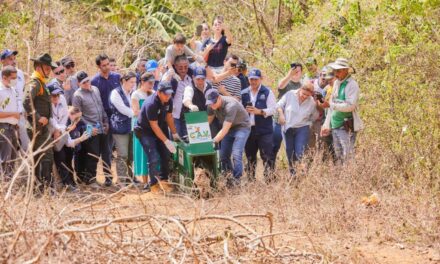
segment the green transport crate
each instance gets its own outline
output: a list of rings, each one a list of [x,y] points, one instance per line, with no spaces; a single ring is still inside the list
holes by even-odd
[[[193,186],[194,172],[195,168],[200,167],[206,169],[212,175],[211,182],[212,186],[215,186],[216,178],[218,177],[219,169],[219,165],[217,152],[214,148],[208,120],[208,116],[206,111],[197,112],[185,113],[185,117],[188,134],[188,143],[184,142],[178,142],[176,145],[177,152],[174,156],[174,168],[177,173],[175,180],[181,185],[189,187]]]

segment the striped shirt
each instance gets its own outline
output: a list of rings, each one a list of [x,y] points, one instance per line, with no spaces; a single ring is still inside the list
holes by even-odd
[[[218,83],[214,83],[213,86],[214,88],[218,90],[218,88],[222,85],[224,85],[227,92],[228,91],[231,95],[231,96],[239,98],[241,101],[241,83],[239,78],[235,76],[230,76],[226,78]]]

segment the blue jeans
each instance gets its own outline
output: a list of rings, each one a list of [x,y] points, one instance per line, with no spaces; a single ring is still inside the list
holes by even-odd
[[[178,119],[174,118],[174,122],[178,135],[182,138],[186,136],[187,136],[187,132],[186,123],[184,119]]]
[[[221,142],[220,156],[220,160],[222,171],[225,172],[232,171],[233,177],[238,181],[242,175],[243,171],[243,152],[248,138],[250,133],[250,128],[241,128],[239,129],[230,130],[226,135]],[[231,159],[231,154],[232,156],[232,162]]]
[[[158,138],[153,136],[149,136],[142,134],[140,141],[144,151],[147,155],[148,159],[148,165],[150,180],[150,186],[157,184],[158,178],[161,180],[167,180],[170,171],[169,167],[170,153],[163,142]],[[158,169],[158,165],[160,161],[160,172]]]
[[[275,161],[281,145],[283,139],[282,134],[282,129],[281,125],[275,122],[274,122],[273,141],[273,153],[274,161]]]
[[[343,128],[332,129],[333,144],[335,153],[336,159],[342,162],[343,162],[350,158],[354,153],[354,149],[356,137],[356,132],[348,132],[342,127]]]
[[[285,133],[286,148],[286,152],[289,164],[290,171],[292,175],[296,174],[293,168],[293,163],[301,159],[307,146],[309,142],[310,134],[310,127],[309,125],[297,128],[289,128]]]

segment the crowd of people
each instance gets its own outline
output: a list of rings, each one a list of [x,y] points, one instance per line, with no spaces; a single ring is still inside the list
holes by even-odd
[[[98,55],[95,60],[98,73],[91,75],[85,71],[77,71],[77,65],[72,57],[67,56],[56,61],[47,53],[32,58],[34,70],[26,80],[25,75],[16,65],[17,50],[4,49],[0,55],[1,68],[0,97],[0,173],[6,180],[12,176],[18,153],[34,152],[35,172],[41,192],[54,184],[54,171],[58,172],[65,190],[75,192],[82,186],[97,188],[113,185],[111,165],[114,160],[119,184],[133,184],[146,191],[158,191],[160,181],[167,181],[171,171],[169,164],[172,153],[176,152],[174,141],[182,141],[187,135],[184,112],[207,111],[213,142],[219,151],[221,172],[232,175],[227,185],[232,187],[239,184],[244,170],[251,181],[255,179],[258,151],[264,166],[264,178],[268,183],[272,178],[280,148],[284,143],[291,175],[295,178],[295,165],[309,149],[321,149],[327,154],[323,157],[342,163],[352,156],[357,133],[363,126],[358,113],[359,86],[355,80],[348,60],[341,57],[319,70],[316,59],[290,63],[290,69],[274,90],[263,84],[264,74],[257,68],[249,67],[244,60],[228,51],[235,39],[220,15],[214,19],[212,29],[206,22],[198,26],[193,38],[188,41],[183,34],[176,34],[172,44],[166,47],[164,59],[138,58],[135,71],[119,70],[115,60],[104,54]],[[96,178],[99,159],[103,161],[105,181],[99,185]]]

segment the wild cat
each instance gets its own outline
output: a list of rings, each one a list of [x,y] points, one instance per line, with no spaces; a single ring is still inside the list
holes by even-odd
[[[195,169],[194,178],[194,183],[197,188],[200,192],[200,198],[205,199],[209,198],[211,191],[211,186],[210,182],[211,182],[210,172],[205,169],[201,168],[197,168]]]

